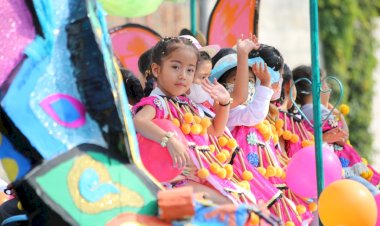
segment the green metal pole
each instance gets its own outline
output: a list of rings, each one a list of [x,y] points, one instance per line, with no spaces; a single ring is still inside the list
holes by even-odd
[[[196,35],[196,0],[191,0],[190,3],[190,8],[191,24],[191,31],[193,35]]]
[[[312,86],[313,102],[314,130],[315,140],[316,162],[317,171],[318,191],[318,198],[321,193],[324,187],[324,173],[323,169],[322,148],[322,127],[320,105],[320,88],[321,84],[320,80],[319,59],[319,47],[318,43],[319,39],[318,22],[318,0],[310,0],[310,19],[311,49],[312,71]]]

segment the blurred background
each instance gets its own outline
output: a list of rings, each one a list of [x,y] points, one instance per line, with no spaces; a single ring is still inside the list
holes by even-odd
[[[378,80],[380,72],[380,1],[362,0],[345,0],[341,1],[329,0],[319,0],[320,60],[322,68],[330,75],[337,76],[344,86],[344,95],[343,102],[349,106],[351,110],[347,118],[349,124],[351,143],[379,169],[380,165],[380,134],[377,130],[380,126],[380,119],[377,114],[380,110],[380,84]],[[286,63],[292,68],[302,64],[310,64],[309,1],[288,0],[284,1],[273,0],[255,1],[259,6],[258,36],[261,43],[265,43],[277,47],[283,55]],[[175,1],[171,0],[163,2],[155,12],[147,16],[136,18],[126,18],[115,16],[107,16],[109,29],[129,23],[141,24],[152,29],[162,36],[169,36],[178,35],[183,28],[190,28],[190,0],[183,0]],[[196,5],[196,20],[197,30],[207,35],[208,20],[217,0],[197,0]]]

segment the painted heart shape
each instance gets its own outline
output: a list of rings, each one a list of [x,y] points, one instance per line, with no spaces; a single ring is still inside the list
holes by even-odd
[[[323,126],[330,116],[341,102],[343,95],[343,90],[344,92],[343,86],[339,79],[335,77],[331,76],[326,77],[320,81],[320,85],[321,84],[330,80],[336,83],[339,87],[339,96],[333,107],[329,112],[329,113],[326,118],[327,119],[322,120],[322,122],[321,126],[323,127]],[[311,127],[313,127],[313,123],[309,120],[301,109],[296,103],[295,100],[291,99],[293,105],[306,121]],[[312,83],[309,79],[305,78],[301,78],[294,81],[290,90],[290,96],[292,96],[293,86],[295,86],[298,82],[305,81],[309,83],[309,84],[313,84]],[[332,89],[331,89],[327,87],[326,88],[320,87],[320,93],[325,93],[332,92]]]
[[[143,198],[136,192],[120,184],[113,181],[106,167],[100,162],[99,162],[87,155],[82,155],[76,159],[69,173],[67,181],[70,193],[76,206],[83,212],[91,214],[99,213],[111,209],[124,207],[141,208],[144,204]]]

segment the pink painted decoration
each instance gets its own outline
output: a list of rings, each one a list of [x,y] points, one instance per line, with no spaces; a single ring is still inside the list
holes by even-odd
[[[35,35],[35,31],[31,15],[26,5],[24,0],[0,0],[0,4],[1,8],[0,13],[0,60],[0,88],[4,82],[7,78],[12,70],[19,64],[23,57],[23,51],[28,44],[34,39]]]

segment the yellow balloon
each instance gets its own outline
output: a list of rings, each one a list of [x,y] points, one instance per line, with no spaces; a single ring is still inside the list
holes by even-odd
[[[327,226],[335,226],[339,225],[350,226],[373,226],[376,224],[377,216],[377,206],[374,198],[367,188],[363,185],[353,180],[343,179],[345,180],[339,180],[332,183],[323,190],[318,202],[319,215],[323,224]]]

